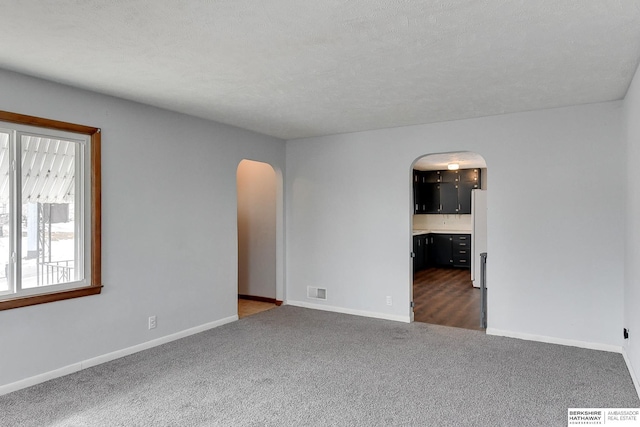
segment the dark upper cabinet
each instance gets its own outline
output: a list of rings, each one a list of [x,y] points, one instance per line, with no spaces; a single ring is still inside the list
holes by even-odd
[[[453,182],[444,182],[439,184],[439,190],[440,210],[436,213],[458,213],[458,198],[457,185]]]
[[[418,171],[414,170],[414,214],[423,214],[440,213],[440,196],[439,185],[440,175],[435,173],[440,171]]]
[[[460,182],[457,187],[458,212],[456,213],[463,214],[471,214],[471,193],[473,189],[479,188],[478,184],[470,182]]]
[[[458,171],[459,173],[459,182],[473,182],[477,184],[479,189],[480,183],[480,169],[463,169]]]
[[[458,214],[471,214],[471,194],[473,189],[480,189],[480,169],[466,169],[460,171],[457,193],[458,197]]]
[[[437,170],[439,171],[429,171],[421,172],[424,174],[426,183],[443,183],[441,182],[450,183],[454,183],[458,181],[458,171],[441,170],[443,171]]]
[[[480,187],[480,169],[463,169],[455,171],[414,171],[414,213],[419,214],[471,214],[471,191]]]
[[[459,178],[459,172],[457,169],[456,171],[450,170],[443,170],[445,171],[440,171],[441,177],[441,182],[446,183],[454,183],[458,182]]]
[[[433,196],[431,191],[428,187],[429,184],[426,184],[426,172],[414,170],[414,182],[413,186],[414,192],[414,214],[421,214],[428,213],[428,207]]]
[[[424,186],[423,209],[423,213],[431,214],[440,212],[441,197],[440,188],[439,190],[441,184],[435,183],[426,183]]]
[[[441,175],[442,171],[425,171],[421,173],[424,175],[424,182],[427,183],[437,183],[442,182],[442,177]]]
[[[420,171],[413,170],[413,194],[414,210],[414,214],[421,213],[420,205],[422,198],[422,191],[423,187],[421,184],[421,175]]]

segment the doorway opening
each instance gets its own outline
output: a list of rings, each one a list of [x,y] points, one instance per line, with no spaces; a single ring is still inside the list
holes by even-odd
[[[487,169],[486,162],[481,155],[471,152],[450,152],[424,155],[417,159],[412,166],[412,193],[413,197],[411,217],[413,246],[413,278],[410,289],[413,305],[412,320],[420,322],[478,330],[484,330],[481,317],[482,309],[480,254],[486,252],[487,232]]]
[[[237,219],[238,241],[238,314],[240,318],[268,310],[280,305],[282,301],[277,298],[278,290],[278,226],[278,175],[272,166],[266,163],[244,159],[240,162],[237,169]]]

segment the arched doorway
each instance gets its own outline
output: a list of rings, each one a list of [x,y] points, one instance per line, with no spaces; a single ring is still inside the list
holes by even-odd
[[[277,197],[278,191],[278,175],[270,164],[245,159],[240,162],[237,169],[237,216],[238,238],[238,313],[241,318],[280,305],[281,301],[277,299],[278,263],[277,221],[278,215]]]
[[[413,279],[411,286],[411,296],[413,303],[412,317],[414,321],[472,329],[481,330],[480,253],[486,252],[487,178],[486,162],[480,154],[469,152],[444,153],[428,154],[417,159],[412,165],[412,179],[413,201],[412,205]]]

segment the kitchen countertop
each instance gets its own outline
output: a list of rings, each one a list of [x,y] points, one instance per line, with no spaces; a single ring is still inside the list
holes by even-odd
[[[414,229],[413,232],[413,236],[432,233],[443,234],[471,234],[471,230],[434,230]]]

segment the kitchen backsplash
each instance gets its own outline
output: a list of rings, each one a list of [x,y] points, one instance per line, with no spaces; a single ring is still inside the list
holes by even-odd
[[[413,229],[420,230],[446,230],[467,231],[471,232],[472,228],[471,215],[441,214],[427,214],[423,215],[413,215]]]

